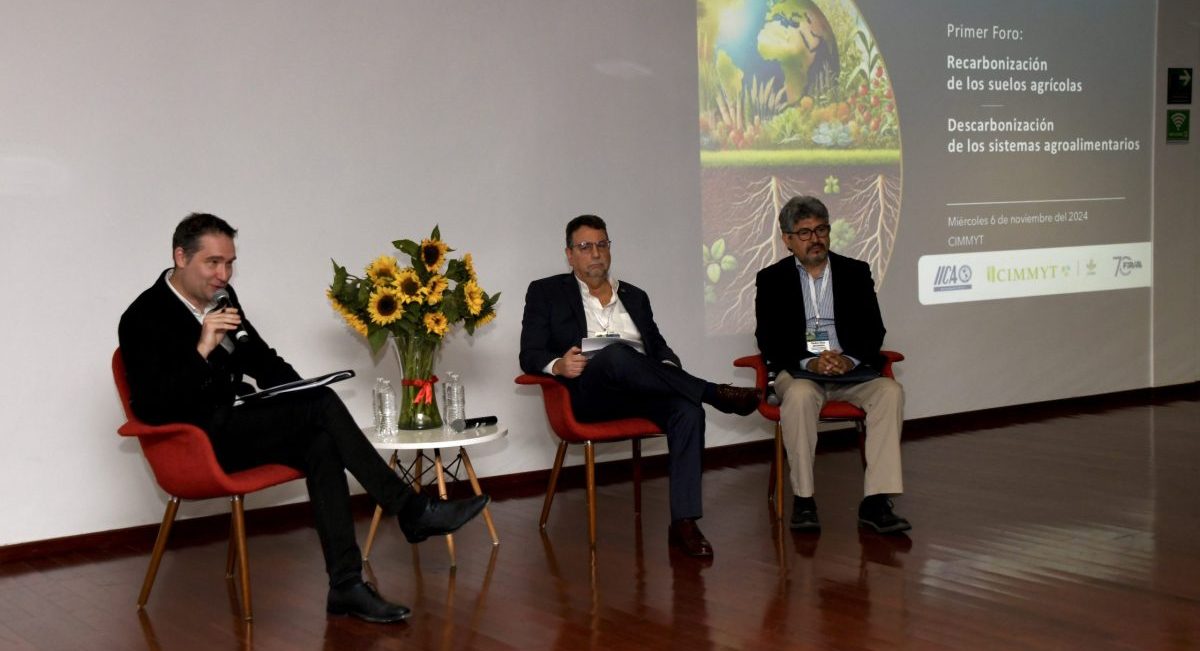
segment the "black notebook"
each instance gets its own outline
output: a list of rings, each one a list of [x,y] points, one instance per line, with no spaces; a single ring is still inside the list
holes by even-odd
[[[238,397],[234,402],[234,406],[270,398],[281,394],[324,386],[354,377],[355,371],[347,369],[319,376],[286,383]]]

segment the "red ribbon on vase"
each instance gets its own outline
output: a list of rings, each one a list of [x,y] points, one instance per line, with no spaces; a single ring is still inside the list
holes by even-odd
[[[423,403],[428,404],[433,402],[433,384],[439,381],[435,375],[425,379],[402,379],[401,386],[415,386],[420,387],[417,392],[413,400],[413,404]]]

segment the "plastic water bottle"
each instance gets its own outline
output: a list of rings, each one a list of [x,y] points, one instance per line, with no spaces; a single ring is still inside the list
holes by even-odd
[[[389,380],[382,378],[378,378],[373,391],[374,423],[377,436],[382,440],[387,440],[396,436],[398,428],[398,416],[396,395]]]
[[[444,385],[443,408],[444,406],[443,422],[449,424],[465,418],[465,399],[464,388],[457,373],[448,371],[446,381]]]
[[[381,389],[381,385],[384,379],[378,377],[372,389],[372,403],[373,427],[377,434],[381,431],[382,425],[382,410],[380,393]]]

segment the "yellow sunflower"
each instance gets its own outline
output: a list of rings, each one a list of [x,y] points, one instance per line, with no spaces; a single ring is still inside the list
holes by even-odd
[[[367,325],[357,316],[335,298],[331,290],[327,290],[327,296],[335,310],[342,316],[345,321],[351,328],[364,337],[367,337],[369,333]]]
[[[435,274],[430,279],[426,287],[427,292],[426,301],[427,305],[435,305],[441,302],[444,293],[447,288],[449,283],[446,277]]]
[[[464,299],[469,313],[473,316],[479,315],[482,309],[484,300],[483,291],[474,280],[468,280],[463,284],[464,290]]]
[[[428,291],[421,282],[415,270],[411,268],[406,268],[398,271],[395,282],[395,286],[398,291],[399,298],[403,303],[420,302]]]
[[[427,238],[422,240],[420,247],[420,257],[427,270],[433,272],[437,272],[445,261],[446,254],[449,249],[448,245],[441,241]]]
[[[472,281],[477,280],[476,271],[473,262],[472,255],[469,253],[465,253],[462,259],[462,262],[468,274],[468,279]]]
[[[435,335],[440,336],[444,335],[448,330],[449,324],[444,314],[440,312],[432,312],[424,315],[424,324],[428,332]]]
[[[403,316],[404,312],[400,295],[397,289],[387,287],[379,287],[369,297],[367,308],[372,322],[381,325],[391,324]]]
[[[385,285],[394,281],[399,271],[398,263],[395,257],[386,255],[382,255],[368,265],[366,269],[366,275],[375,285]]]
[[[475,327],[479,327],[484,325],[490,322],[495,318],[496,314],[496,310],[492,310],[487,313],[481,316],[477,319],[475,323]]]

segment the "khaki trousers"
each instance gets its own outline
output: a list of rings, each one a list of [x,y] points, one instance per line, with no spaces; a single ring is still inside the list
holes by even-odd
[[[904,393],[901,385],[892,378],[882,377],[862,383],[820,383],[805,379],[796,379],[783,370],[776,378],[776,393],[782,400],[780,410],[783,441],[789,458],[790,475],[794,496],[811,497],[814,493],[813,465],[818,435],[819,412],[827,400],[839,400],[854,404],[866,412],[866,422],[864,496],[878,494],[898,494],[903,492],[900,447],[900,436],[903,418]]]

